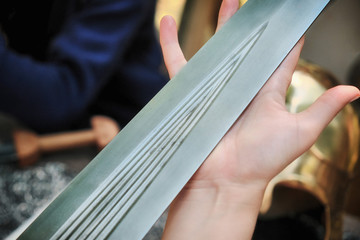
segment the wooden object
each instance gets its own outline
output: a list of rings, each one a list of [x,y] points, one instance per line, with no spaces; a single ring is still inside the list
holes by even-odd
[[[96,116],[91,119],[92,128],[91,129],[45,135],[40,136],[33,132],[28,130],[16,130],[13,135],[14,143],[20,167],[28,166],[35,163],[43,153],[53,152],[58,151],[97,144],[95,145],[100,149],[104,148],[115,136],[119,132],[120,128],[115,121],[108,117],[102,116]]]

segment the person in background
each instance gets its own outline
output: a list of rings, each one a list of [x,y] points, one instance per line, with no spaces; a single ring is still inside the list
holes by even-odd
[[[38,0],[34,1],[18,0],[3,0],[0,5],[0,112],[13,116],[27,127],[39,132],[47,132],[71,129],[87,126],[89,118],[96,114],[106,115],[115,119],[122,127],[166,84],[167,78],[162,72],[162,57],[154,26],[154,15],[156,0]]]
[[[195,174],[171,204],[163,236],[163,240],[190,239],[203,240],[220,239],[251,239],[252,237],[265,189],[270,180],[279,173],[289,164],[312,146],[321,132],[343,107],[360,96],[359,90],[352,86],[338,86],[327,91],[311,106],[303,112],[296,114],[289,113],[285,106],[285,97],[305,39],[301,39],[242,114]],[[172,18],[167,16],[162,19],[160,33],[160,40],[166,65],[170,76],[175,75],[186,63],[177,41],[175,24]],[[239,0],[223,0],[219,14],[218,27],[222,26],[235,12],[239,6]]]

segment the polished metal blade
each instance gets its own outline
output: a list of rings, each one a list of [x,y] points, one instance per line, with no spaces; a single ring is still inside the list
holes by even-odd
[[[66,190],[57,198],[52,203],[22,235],[19,239],[141,239],[172,201],[254,97],[274,71],[328,3],[328,0],[250,0],[218,31],[175,77],[168,83],[118,135],[72,182]]]

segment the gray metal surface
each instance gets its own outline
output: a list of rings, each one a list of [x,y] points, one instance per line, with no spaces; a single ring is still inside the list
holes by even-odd
[[[75,178],[71,184],[39,217],[22,235],[21,239],[141,239],[202,163],[296,43],[327,4],[329,0],[250,0],[234,16],[151,101],[90,164]]]

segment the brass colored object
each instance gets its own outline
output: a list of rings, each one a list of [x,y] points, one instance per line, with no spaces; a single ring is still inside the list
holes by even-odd
[[[247,2],[247,0],[240,0],[240,6],[241,6]]]
[[[310,209],[317,206],[324,206],[325,234],[325,239],[328,240],[342,239],[342,216],[346,199],[346,194],[350,181],[358,167],[358,157],[359,135],[358,116],[350,104],[344,108],[324,130],[314,145],[305,153],[297,159],[272,180],[266,190],[261,212],[262,217],[272,217],[282,215],[290,211],[300,211]],[[302,111],[312,104],[317,98],[329,88],[336,85],[337,83],[333,76],[316,65],[300,61],[296,70],[293,76],[292,82],[287,95],[287,106],[289,111],[294,113]],[[281,191],[290,191],[292,194],[281,193]]]
[[[354,179],[352,181],[350,186],[348,198],[346,203],[345,212],[358,218],[360,218],[360,193],[359,189],[360,185],[360,169],[357,169],[356,175]],[[347,81],[350,84],[355,86],[359,88],[360,86],[360,53],[357,58],[354,61],[349,71]],[[354,101],[354,106],[359,115],[360,112],[360,101]]]
[[[166,15],[171,15],[175,20],[178,26],[180,26],[182,21],[182,15],[184,7],[187,1],[185,0],[170,1],[166,0],[158,0],[157,3],[155,15],[155,25],[158,31],[160,28],[160,22],[162,17]]]
[[[222,0],[187,0],[185,5],[182,11],[182,17],[179,32],[180,43],[185,57],[189,59],[208,41],[215,32],[217,25],[218,14],[220,6],[221,6]],[[243,6],[248,0],[239,0],[239,7]],[[240,24],[246,24],[245,22]]]
[[[217,15],[221,4],[221,0],[194,0],[190,1],[188,0],[185,5],[183,13],[182,20],[179,30],[179,39],[185,58],[188,59],[192,58],[199,49],[214,35],[217,23]]]

